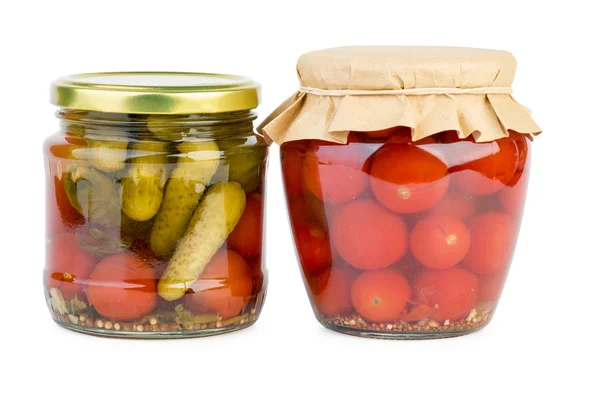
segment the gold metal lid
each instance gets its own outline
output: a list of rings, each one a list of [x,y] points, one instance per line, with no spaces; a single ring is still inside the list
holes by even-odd
[[[260,86],[251,79],[241,76],[218,74],[171,72],[111,72],[73,75],[60,78],[51,84],[50,103],[63,108],[114,113],[143,114],[195,114],[228,112],[253,109],[259,105]]]

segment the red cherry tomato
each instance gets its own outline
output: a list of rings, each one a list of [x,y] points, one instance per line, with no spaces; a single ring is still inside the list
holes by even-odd
[[[304,186],[318,198],[326,203],[340,204],[359,197],[365,190],[368,184],[368,175],[362,170],[367,159],[366,152],[360,143],[349,143],[345,145],[319,141],[312,141],[307,150],[303,165]]]
[[[453,183],[467,193],[478,195],[486,195],[494,193],[500,190],[511,182],[517,173],[523,169],[527,158],[528,146],[526,139],[523,135],[514,134],[509,137],[495,141],[483,143],[472,143],[468,152],[469,157],[477,156],[475,160],[454,166],[449,170],[453,173]]]
[[[479,276],[479,289],[478,302],[489,302],[496,303],[499,299],[503,289],[506,277],[505,278],[505,274],[503,274],[485,277]]]
[[[301,195],[303,191],[302,166],[306,150],[307,142],[305,141],[294,141],[285,143],[281,147],[281,160],[282,174],[287,197],[290,201],[293,197]]]
[[[86,289],[88,300],[98,313],[107,318],[122,321],[136,320],[153,311],[157,303],[156,277],[153,271],[148,265],[132,254],[118,254],[104,258],[89,276]]]
[[[437,204],[428,211],[429,214],[434,215],[440,215],[455,216],[464,221],[475,213],[477,208],[477,202],[474,196],[452,190],[449,190]]]
[[[422,303],[435,309],[432,318],[442,322],[446,320],[454,321],[466,317],[475,304],[478,294],[478,280],[473,274],[462,268],[451,268],[443,270],[432,270],[421,273],[416,277],[413,283],[413,301],[417,303]]]
[[[309,273],[316,273],[325,267],[331,265],[332,255],[328,236],[325,230],[316,224],[300,224],[294,228],[294,235],[299,258],[303,269]]]
[[[251,296],[252,290],[252,270],[243,257],[231,250],[221,250],[216,253],[197,280],[190,286],[193,293],[185,295],[185,304],[191,311],[199,313],[219,313],[224,320],[237,316],[245,308]]]
[[[351,292],[352,302],[355,309],[360,316],[369,321],[376,322],[390,322],[398,319],[404,311],[407,303],[411,297],[411,289],[409,284],[405,277],[400,273],[390,269],[385,269],[381,270],[365,272],[358,276],[352,286]]]
[[[512,185],[507,186],[505,189],[501,190],[498,194],[499,199],[502,206],[508,213],[516,217],[521,217],[525,204],[528,181],[528,173],[524,171],[519,173],[516,175]]]
[[[401,213],[414,213],[423,211],[432,207],[444,196],[449,184],[449,180],[446,176],[448,171],[444,162],[434,155],[425,150],[414,145],[395,143],[387,143],[375,153],[370,171],[371,177],[371,187],[377,199],[385,206],[393,211]]]
[[[482,275],[487,275],[496,273],[507,268],[510,262],[515,245],[516,235],[518,231],[515,221],[508,214],[501,212],[481,213],[470,220],[469,227],[471,234],[471,247],[463,262],[466,267],[473,272]]]
[[[251,258],[260,254],[262,247],[262,196],[258,194],[251,194],[247,196],[245,209],[238,223],[228,238],[228,246],[234,250],[245,258]]]
[[[331,232],[333,244],[341,257],[354,267],[366,270],[383,268],[390,265],[398,260],[406,253],[408,244],[408,233],[406,225],[400,216],[392,213],[371,200],[362,199],[350,202],[336,212],[333,218]]]
[[[413,229],[410,236],[410,249],[414,256],[424,265],[432,269],[444,269],[449,268],[459,263],[465,256],[469,250],[471,240],[469,230],[459,218],[454,216],[440,215],[430,215],[419,221]]]
[[[49,288],[58,288],[64,299],[69,300],[73,298],[76,294],[83,290],[86,280],[94,268],[95,262],[93,256],[81,248],[78,243],[76,235],[69,233],[63,233],[56,236],[52,239],[48,248],[47,261],[48,284]]]
[[[320,287],[320,291],[315,294],[314,298],[314,302],[318,310],[326,317],[332,317],[338,315],[344,315],[349,314],[352,310],[352,304],[350,292],[354,277],[352,273],[347,269],[339,267],[333,267],[324,273],[319,281],[322,285]]]

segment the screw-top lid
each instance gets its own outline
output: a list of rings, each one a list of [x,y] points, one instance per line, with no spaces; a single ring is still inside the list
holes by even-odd
[[[218,74],[170,72],[113,72],[103,73],[80,74],[62,77],[51,84],[51,103],[63,108],[114,113],[145,114],[196,114],[229,112],[253,109],[259,105],[260,86],[251,79],[241,76]]]

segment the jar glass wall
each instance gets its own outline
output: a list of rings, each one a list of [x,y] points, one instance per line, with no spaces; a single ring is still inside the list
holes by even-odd
[[[44,277],[45,293],[52,316],[60,325],[77,331],[103,335],[147,338],[200,336],[231,331],[251,325],[260,314],[266,287],[266,270],[263,263],[263,209],[264,177],[268,148],[263,138],[253,132],[254,111],[249,110],[204,114],[132,114],[62,109],[58,113],[61,123],[61,130],[47,139],[44,146],[47,184],[47,253]]]
[[[472,137],[459,140],[455,131],[446,131],[412,143],[410,128],[399,127],[381,131],[351,132],[346,145],[314,140],[288,141],[281,146],[282,167],[292,230],[306,289],[317,318],[325,327],[348,334],[394,339],[411,338],[435,338],[463,335],[480,329],[489,323],[499,300],[515,247],[525,200],[530,160],[529,136],[513,133],[505,139],[476,144]]]

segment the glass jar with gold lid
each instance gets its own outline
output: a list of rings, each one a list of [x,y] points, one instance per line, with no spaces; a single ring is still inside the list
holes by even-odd
[[[266,288],[266,271],[262,262],[263,190],[268,147],[263,138],[254,132],[253,123],[259,100],[259,85],[241,76],[192,73],[128,72],[74,75],[58,79],[51,86],[51,103],[59,107],[60,130],[45,140],[44,148],[47,188],[45,294],[52,316],[57,323],[72,330],[101,335],[146,338],[204,336],[236,330],[251,325],[259,316]]]

